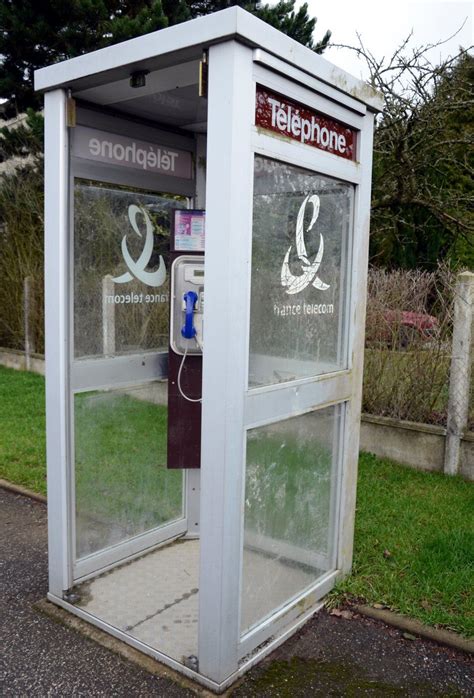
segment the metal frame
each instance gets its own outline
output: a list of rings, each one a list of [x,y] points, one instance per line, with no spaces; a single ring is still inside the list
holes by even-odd
[[[242,661],[237,669],[223,681],[219,683],[200,673],[194,671],[181,663],[111,625],[111,624],[56,596],[48,592],[48,600],[98,628],[149,656],[189,678],[219,694],[236,681],[260,661],[276,649],[295,633],[314,615],[325,605],[321,602],[309,603],[310,608],[305,610],[291,627],[283,629],[281,634]]]
[[[261,49],[311,77],[317,76],[321,82],[335,88],[341,101],[348,95],[378,112],[382,106],[381,96],[374,89],[331,63],[257,18],[235,6],[211,15],[193,20],[192,30],[187,22],[139,37],[35,71],[35,89],[46,90],[67,86],[74,81],[81,89],[128,77],[134,65],[146,61],[148,69],[163,68],[173,64],[192,60],[200,57],[202,49],[227,40],[239,41],[250,47]],[[104,78],[105,71],[110,71],[110,79]]]
[[[251,389],[247,395],[247,407],[251,415],[257,408],[259,413],[273,414],[277,411],[282,419],[285,402],[293,403],[298,391],[303,409],[322,408],[333,403],[345,404],[343,442],[340,451],[342,459],[338,529],[336,545],[338,570],[346,574],[351,568],[357,473],[357,463],[362,379],[365,314],[372,152],[373,115],[367,110],[364,117],[351,111],[343,111],[319,93],[327,94],[327,86],[313,78],[314,93],[301,85],[302,79],[294,67],[289,73],[301,84],[292,85],[286,77],[272,75],[262,67],[256,66],[254,73],[256,82],[260,83],[343,121],[358,129],[357,162],[346,161],[326,153],[312,153],[310,148],[294,143],[290,143],[256,132],[254,138],[255,152],[270,157],[314,170],[319,173],[355,184],[353,228],[348,250],[349,274],[345,318],[347,370],[262,389]],[[282,62],[272,57],[263,57],[262,52],[254,51],[254,61],[266,62],[282,71]],[[354,110],[354,99],[346,96],[338,100],[348,109]]]
[[[249,309],[253,158],[251,154],[251,130],[254,108],[254,88],[252,74],[252,52],[240,44],[231,41],[209,48],[209,95],[206,211],[206,295],[205,312],[206,350],[203,356],[203,385],[201,461],[206,464],[201,473],[201,540],[199,622],[199,671],[220,683],[237,669],[238,659],[241,529],[241,494],[243,486],[244,441],[244,388],[247,378],[247,332]],[[241,303],[235,304],[234,279],[239,279]],[[225,394],[233,398],[222,403]]]
[[[348,402],[352,396],[352,373],[349,360],[350,298],[351,289],[349,283],[345,288],[346,297],[343,302],[343,311],[340,325],[343,343],[339,352],[344,359],[341,370],[263,388],[252,388],[248,391],[246,400],[250,419],[246,424],[247,429],[332,406],[337,406],[339,417],[334,437],[333,483],[331,496],[332,510],[330,525],[333,537],[329,554],[336,562],[339,553],[336,538],[340,523],[337,518],[341,479],[342,459],[344,451],[343,437]],[[360,171],[355,163],[348,161],[343,162],[334,156],[316,152],[293,143],[289,144],[269,137],[257,131],[253,134],[254,153],[307,168],[324,176],[332,176],[357,186],[360,180]],[[288,84],[288,79],[270,74],[267,70],[257,67],[254,72],[256,82],[338,118],[360,129],[363,122],[358,115],[352,118],[343,115],[341,108],[336,105],[331,107],[327,100],[314,93],[310,94],[307,88]],[[353,240],[352,229],[346,243],[347,254],[343,254],[341,261],[341,276],[351,277]],[[269,626],[268,620],[262,624]]]
[[[66,94],[64,90],[55,90],[45,95],[45,190],[51,194],[45,196],[45,330],[47,453],[49,576],[49,590],[61,599],[64,590],[71,586],[72,572],[69,553],[69,473],[65,465],[69,459],[69,393],[68,298],[68,270],[69,248],[68,234],[69,176],[69,141],[66,123]]]
[[[361,397],[373,114],[382,104],[377,93],[307,49],[236,7],[193,21],[192,28],[185,23],[35,72],[36,88],[50,91],[45,96],[46,275],[47,440],[50,567],[50,599],[212,689],[220,691],[302,625],[320,606],[319,600],[351,566]],[[199,611],[199,674],[63,600],[62,595],[72,584],[70,471],[66,467],[71,455],[70,394],[93,384],[80,372],[69,384],[70,335],[68,298],[69,226],[69,134],[66,125],[66,88],[92,98],[101,86],[108,85],[110,103],[115,84],[123,86],[134,66],[144,67],[187,85],[190,65],[198,59],[203,49],[209,52],[208,138],[197,136],[196,204],[203,207],[203,193],[206,188],[206,351],[203,358],[202,472],[188,475],[186,485],[188,513],[193,524],[187,535],[194,536],[200,527],[201,543]],[[346,334],[345,367],[339,371],[267,387],[248,389],[248,368],[253,176],[254,153],[263,155],[354,184],[353,231],[346,257],[352,261],[344,321]],[[246,430],[332,405],[339,405],[341,427],[333,442],[337,451],[337,484],[330,493],[338,514],[333,527],[336,563],[330,572],[240,637],[240,602]],[[254,126],[255,83],[261,84],[357,128],[358,132],[357,163],[261,132]],[[130,128],[127,120],[89,109],[78,109],[79,121],[111,132]],[[160,181],[130,172],[131,185],[146,189],[164,189]],[[90,177],[90,164],[75,158],[73,164],[75,176]],[[193,140],[182,133],[174,135],[168,132],[163,134],[176,148]],[[103,166],[104,181],[123,183],[109,167]],[[93,572],[93,557],[80,571],[84,579]],[[175,181],[176,193],[188,193],[184,181]],[[238,280],[241,302],[235,305],[234,280]],[[156,134],[160,127],[140,126],[140,137],[144,137],[144,128]],[[151,377],[156,367],[145,365],[143,375]],[[172,521],[165,535],[178,535]],[[201,160],[207,156],[207,183]],[[139,552],[132,546],[127,553],[132,557]],[[105,382],[117,379],[112,370]],[[167,177],[165,190],[173,192]],[[176,71],[170,65],[185,64]]]

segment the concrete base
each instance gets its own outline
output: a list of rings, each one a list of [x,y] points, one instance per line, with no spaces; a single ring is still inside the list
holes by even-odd
[[[18,370],[27,370],[27,359],[24,351],[11,349],[0,348],[0,365]],[[28,370],[45,376],[45,365],[44,356],[39,354],[30,354],[30,365]]]
[[[361,421],[360,450],[372,453],[379,457],[393,460],[420,470],[443,472],[446,436],[446,428],[437,426],[401,421],[388,418],[364,414]],[[461,458],[460,475],[470,480],[474,480],[474,434],[467,433],[461,442]]]

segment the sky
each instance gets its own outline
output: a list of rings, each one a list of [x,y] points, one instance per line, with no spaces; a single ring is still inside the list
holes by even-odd
[[[331,42],[340,44],[357,45],[356,32],[360,33],[366,47],[378,58],[390,55],[400,43],[413,29],[413,36],[410,46],[417,47],[423,44],[432,44],[448,38],[464,25],[457,35],[444,45],[433,50],[429,60],[435,63],[442,59],[455,55],[460,44],[465,48],[473,45],[473,11],[474,3],[455,0],[397,0],[397,2],[388,2],[372,0],[308,0],[309,14],[318,18],[315,34],[316,39],[322,38],[327,28],[332,31]],[[350,50],[331,48],[324,52],[325,58],[357,77],[367,78],[367,73],[362,61],[357,59]],[[297,6],[303,3],[297,1]]]

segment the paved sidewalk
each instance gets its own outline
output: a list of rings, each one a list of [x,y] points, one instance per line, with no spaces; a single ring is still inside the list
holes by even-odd
[[[46,596],[47,584],[46,531],[46,507],[42,504],[0,489],[1,572],[0,631],[2,650],[0,661],[0,695],[5,696],[165,696],[191,696],[202,692],[189,690],[167,678],[152,675],[73,630],[61,625],[35,611],[33,604]],[[419,640],[404,639],[402,633],[379,622],[364,618],[343,619],[323,612],[245,678],[231,693],[236,698],[255,696],[383,696],[472,696],[474,692],[474,673],[466,655]]]

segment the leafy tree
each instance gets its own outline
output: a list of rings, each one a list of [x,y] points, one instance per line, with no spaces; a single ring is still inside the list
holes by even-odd
[[[34,94],[33,83],[33,73],[38,68],[190,19],[194,17],[214,12],[232,5],[240,5],[312,49],[321,52],[327,44],[330,36],[329,31],[316,45],[313,40],[316,19],[309,17],[306,3],[295,12],[295,0],[280,0],[274,7],[258,2],[231,2],[224,0],[191,1],[181,0],[71,0],[67,4],[61,0],[0,0],[0,53],[1,58],[0,97],[9,101],[5,111],[8,117],[23,111],[28,107],[39,108],[42,96]]]
[[[19,125],[14,128],[9,128],[5,126],[0,129],[0,162],[3,162],[11,158],[32,156],[33,160],[41,158],[44,146],[44,119],[42,113],[36,111],[32,108],[28,108],[26,118]]]
[[[41,96],[34,93],[33,74],[36,69],[52,63],[79,55],[134,36],[167,26],[167,21],[160,0],[72,0],[66,3],[61,0],[24,0],[20,2],[13,0],[0,0],[0,54],[3,58],[0,79],[0,96],[10,101],[10,115],[23,111],[30,106],[37,108],[41,102]]]
[[[254,14],[261,19],[304,45],[318,53],[322,53],[329,43],[331,32],[327,31],[322,39],[315,43],[313,37],[316,25],[318,19],[309,17],[307,3],[302,4],[299,9],[295,12],[295,0],[279,0],[275,5],[263,4],[259,2],[244,2],[224,0],[199,0],[187,3],[192,17],[208,14],[232,6],[239,6]]]
[[[295,0],[280,0],[276,5],[272,6],[259,4],[254,13],[257,16],[261,19],[319,54],[323,52],[329,42],[331,35],[329,30],[325,33],[322,39],[315,43],[313,39],[317,19],[309,17],[307,3],[302,4],[297,12],[294,10]]]

